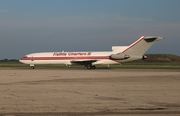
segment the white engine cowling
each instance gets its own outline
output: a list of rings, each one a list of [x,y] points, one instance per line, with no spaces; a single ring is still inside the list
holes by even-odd
[[[144,56],[143,54],[142,59],[147,59],[149,57],[145,55]]]
[[[112,54],[108,57],[111,59],[116,60],[122,60],[130,58],[130,56],[125,54]]]

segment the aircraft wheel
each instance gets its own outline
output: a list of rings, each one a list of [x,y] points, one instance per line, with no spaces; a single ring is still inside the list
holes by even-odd
[[[91,65],[87,65],[87,69],[91,69],[93,67]]]
[[[35,69],[35,67],[33,66],[30,67],[33,69]]]
[[[91,65],[92,69],[96,69],[96,66],[93,65],[92,67]]]

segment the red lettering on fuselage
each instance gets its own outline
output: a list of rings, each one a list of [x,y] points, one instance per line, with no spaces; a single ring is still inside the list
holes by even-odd
[[[57,52],[59,53],[54,53],[53,56],[64,56],[68,55],[64,52]]]
[[[54,56],[68,56],[66,55],[71,56],[90,56],[91,54],[91,52],[67,52],[69,53],[65,52],[57,52],[52,55]]]
[[[69,52],[68,55],[70,56],[74,55],[72,56],[86,56],[86,53],[78,52]]]
[[[91,52],[70,52],[69,51],[68,56],[87,56],[91,55]]]

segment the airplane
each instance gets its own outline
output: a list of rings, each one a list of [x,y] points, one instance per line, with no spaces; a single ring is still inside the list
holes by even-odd
[[[32,53],[27,55],[19,60],[20,62],[25,64],[29,64],[32,69],[34,69],[36,64],[59,64],[68,66],[73,65],[83,65],[88,69],[95,69],[96,67],[96,65],[108,65],[120,64],[124,62],[127,62],[142,59],[147,59],[147,56],[143,54],[156,42],[156,41],[164,39],[164,38],[157,36],[142,36],[136,41],[130,45],[128,46],[112,46],[112,51],[91,52],[63,52],[65,51],[59,52],[48,52]]]

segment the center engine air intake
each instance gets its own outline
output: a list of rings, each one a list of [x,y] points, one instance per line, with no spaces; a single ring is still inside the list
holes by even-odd
[[[143,54],[142,59],[147,59],[149,57],[145,55],[144,56]]]
[[[112,54],[108,57],[111,59],[116,60],[122,60],[130,58],[130,56],[125,54]]]

